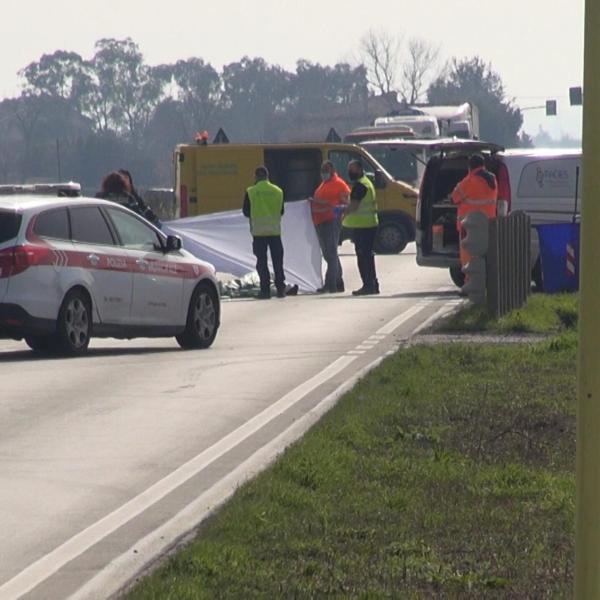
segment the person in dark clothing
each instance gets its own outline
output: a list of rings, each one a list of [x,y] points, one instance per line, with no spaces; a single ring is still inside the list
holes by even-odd
[[[101,184],[101,190],[95,196],[99,198],[110,200],[127,208],[145,218],[156,226],[161,227],[160,221],[154,213],[144,202],[132,186],[131,179],[119,171],[113,171],[104,177]],[[134,189],[134,193],[130,192]]]
[[[131,209],[144,217],[157,227],[161,229],[162,225],[160,220],[154,212],[144,201],[137,191],[134,185],[131,173],[125,169],[119,169],[119,173],[124,177],[127,185],[127,190],[137,203],[137,209]]]
[[[351,230],[356,253],[359,272],[362,280],[362,287],[352,292],[356,296],[380,294],[375,264],[374,251],[374,244],[378,226],[377,205],[375,188],[364,172],[362,164],[359,160],[352,160],[348,166],[348,175],[352,183],[350,198],[350,204],[346,210],[346,215],[343,221],[343,226]]]
[[[267,168],[260,165],[255,171],[255,184],[247,189],[243,204],[243,213],[250,221],[251,232],[253,237],[253,252],[257,259],[256,266],[260,281],[260,288],[259,299],[270,299],[270,274],[268,264],[268,251],[270,251],[273,265],[275,284],[278,297],[286,297],[286,288],[283,264],[284,251],[281,239],[281,217],[284,213],[283,191],[269,181],[269,174]]]

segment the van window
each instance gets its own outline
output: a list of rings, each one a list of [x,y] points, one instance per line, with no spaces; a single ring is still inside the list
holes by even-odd
[[[39,236],[57,239],[70,240],[69,231],[69,222],[67,208],[59,209],[46,211],[39,214],[36,219],[34,227],[34,233]]]
[[[311,197],[320,183],[320,169],[322,161],[322,152],[318,149],[268,149],[264,151],[265,159],[265,165],[268,169],[270,174],[270,180],[283,189],[285,202],[305,199]]]
[[[114,241],[111,233],[106,221],[100,211],[98,207],[91,206],[87,207],[75,208],[70,209],[72,236],[72,241],[92,244],[113,245]]]
[[[397,180],[406,182],[413,185],[417,183],[419,178],[417,164],[417,159],[413,153],[404,149],[373,145],[368,147],[368,151],[375,159],[379,163]]]
[[[576,158],[555,158],[557,159],[542,160],[530,162],[524,167],[519,181],[518,196],[525,198],[529,197],[574,198],[576,186],[576,170],[580,163],[580,159]]]
[[[348,163],[352,160],[358,160],[363,164],[363,168],[366,175],[374,176],[374,170],[373,165],[369,162],[360,154],[356,152],[336,150],[329,151],[329,160],[334,164],[335,168],[341,178],[342,177],[349,184],[348,171]]]
[[[0,211],[0,243],[4,243],[13,239],[17,236],[21,223],[22,218],[20,214],[14,212],[4,211]]]

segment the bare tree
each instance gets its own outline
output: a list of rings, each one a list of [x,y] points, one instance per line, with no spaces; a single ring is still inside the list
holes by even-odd
[[[402,65],[400,85],[400,92],[404,101],[409,104],[414,104],[422,99],[431,80],[435,78],[436,74],[434,73],[438,64],[440,51],[439,48],[420,38],[412,38],[408,43],[406,59]]]
[[[395,90],[395,83],[398,72],[400,49],[402,42],[402,38],[391,34],[383,30],[369,30],[360,42],[360,57],[367,70],[369,84],[377,91],[382,94],[387,94]]]

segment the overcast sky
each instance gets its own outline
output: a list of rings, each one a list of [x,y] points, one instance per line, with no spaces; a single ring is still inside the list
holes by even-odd
[[[131,38],[138,43],[150,65],[198,55],[219,68],[244,56],[261,56],[292,70],[298,58],[329,64],[351,58],[365,30],[383,28],[390,32],[421,37],[440,46],[443,58],[480,55],[500,73],[509,95],[514,96],[521,107],[543,104],[546,98],[556,98],[559,103],[559,117],[546,118],[540,110],[526,111],[525,130],[534,135],[540,125],[557,137],[563,133],[579,136],[581,109],[568,107],[568,87],[582,84],[584,0],[354,0],[256,0],[249,2],[238,0],[172,0],[164,2],[153,0],[2,0],[0,31],[0,96],[10,96],[19,93],[18,70],[42,55],[60,49],[75,51],[87,58],[93,54],[94,42],[102,37]]]

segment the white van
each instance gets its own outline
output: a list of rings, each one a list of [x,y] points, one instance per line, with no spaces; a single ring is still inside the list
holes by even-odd
[[[508,168],[511,190],[512,210],[521,210],[529,214],[533,225],[542,224],[571,222],[575,216],[578,221],[580,214],[580,195],[582,178],[581,167],[582,153],[580,149],[529,149],[525,150],[509,150],[499,153],[498,156]]]
[[[456,227],[456,209],[449,198],[454,187],[467,173],[468,156],[474,152],[481,152],[486,160],[486,166],[497,175],[499,187],[499,198],[507,202],[510,211],[521,210],[530,215],[532,225],[551,223],[567,223],[579,218],[580,204],[581,150],[505,150],[498,146],[481,142],[456,140],[454,145],[448,144],[429,159],[423,177],[417,209],[416,241],[417,245],[417,262],[422,266],[449,268],[452,279],[460,287],[465,279],[460,268]],[[533,277],[537,284],[541,281],[538,262],[539,246],[536,231],[532,229],[532,243],[531,248]]]

